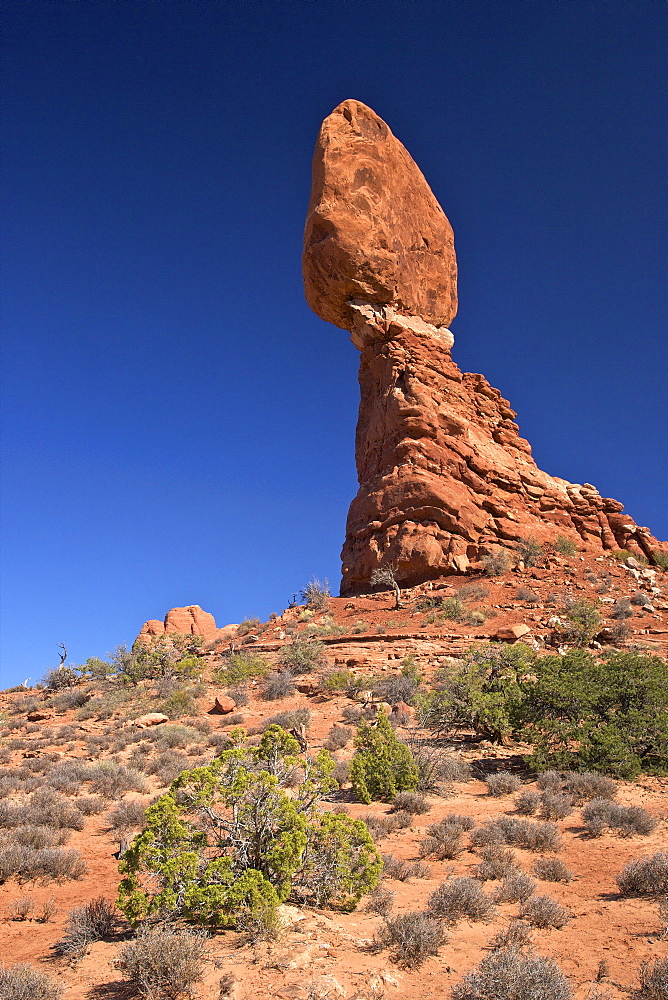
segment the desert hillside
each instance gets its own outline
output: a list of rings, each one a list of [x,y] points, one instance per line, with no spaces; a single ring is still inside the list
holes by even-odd
[[[270,617],[220,628],[197,608],[176,610],[141,634],[133,652],[120,649],[113,659],[51,671],[39,687],[2,692],[0,791],[1,930],[6,996],[83,998],[186,995],[189,982],[177,959],[192,922],[179,911],[144,921],[166,929],[174,966],[160,988],[139,979],[123,949],[142,939],[118,907],[119,858],[145,823],[144,812],[184,770],[206,766],[234,747],[257,749],[272,724],[286,732],[293,766],[279,773],[279,786],[296,802],[302,786],[294,773],[326,749],[335,764],[331,781],[317,811],[364,820],[383,862],[378,883],[374,875],[353,910],[338,897],[314,896],[298,880],[272,917],[240,915],[225,928],[205,925],[191,985],[196,998],[400,998],[489,996],[463,980],[482,960],[511,958],[544,992],[516,995],[583,999],[666,996],[667,782],[665,703],[655,721],[658,742],[639,763],[623,739],[606,761],[578,757],[578,719],[562,744],[557,766],[538,760],[536,723],[517,724],[510,709],[518,679],[526,705],[546,666],[620,663],[653,669],[665,696],[668,623],[664,573],[623,554],[584,556],[558,538],[553,546],[526,545],[513,565],[492,560],[483,574],[444,577],[395,595],[390,588],[354,598],[330,598],[316,582],[307,587],[301,602]],[[350,761],[365,737],[372,739],[386,727],[415,764],[417,779],[400,790],[373,791],[365,804]],[[45,975],[23,994],[15,991],[16,963],[29,963],[20,976]],[[82,908],[103,897],[104,920],[88,922]],[[207,638],[196,634],[196,621],[206,622]]]

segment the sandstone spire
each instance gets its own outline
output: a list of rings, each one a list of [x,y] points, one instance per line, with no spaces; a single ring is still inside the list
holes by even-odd
[[[602,549],[625,548],[651,559],[660,543],[623,513],[622,503],[601,497],[591,484],[577,485],[543,474],[534,463],[529,443],[521,437],[508,401],[479,374],[463,374],[449,356],[454,339],[447,327],[456,314],[456,264],[451,226],[411,155],[370,108],[350,99],[338,106],[322,124],[313,160],[313,185],[306,224],[303,264],[305,294],[311,308],[324,319],[350,331],[352,341],[361,352],[359,379],[361,396],[356,442],[356,457],[360,489],[350,508],[343,552],[342,596],[367,589],[374,568],[392,563],[402,584],[413,585],[453,571],[463,572],[497,549],[513,550],[523,538],[549,543],[558,534],[568,535],[581,547]]]

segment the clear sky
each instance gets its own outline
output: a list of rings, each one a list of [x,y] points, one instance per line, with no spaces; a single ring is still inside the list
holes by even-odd
[[[344,332],[315,318],[302,297],[300,255],[314,141],[321,121],[342,99],[358,98],[379,112],[416,159],[453,224],[460,271],[460,302],[453,356],[464,370],[481,372],[510,399],[541,468],[621,500],[637,522],[668,538],[666,459],[666,347],[664,146],[666,5],[658,0],[229,0],[222,2],[162,0],[9,0],[4,4],[3,413],[2,686],[39,677],[58,662],[57,644],[65,641],[74,664],[132,641],[146,618],[161,618],[173,606],[199,603],[222,624],[281,610],[313,574],[338,586],[347,507],[356,490],[354,459],[358,355]]]

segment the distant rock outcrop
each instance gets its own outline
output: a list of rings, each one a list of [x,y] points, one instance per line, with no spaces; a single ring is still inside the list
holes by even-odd
[[[218,629],[213,615],[205,611],[197,605],[171,609],[162,621],[158,620],[149,620],[143,626],[138,636],[138,641],[149,641],[153,638],[171,633],[179,633],[188,635],[201,636],[204,640],[209,641],[218,638],[223,630]]]
[[[303,265],[306,298],[318,316],[350,331],[352,341],[361,352],[359,379],[362,392],[355,449],[360,489],[350,508],[343,552],[342,596],[367,590],[374,568],[391,564],[401,585],[413,585],[453,571],[461,572],[504,549],[514,551],[521,540],[550,541],[562,533],[584,548],[627,549],[650,560],[661,544],[625,514],[620,502],[601,497],[592,484],[576,485],[539,471],[507,400],[479,374],[463,374],[449,355],[454,340],[447,326],[456,313],[456,268],[452,229],[417,165],[386,125],[369,107],[350,99],[337,107],[321,126],[313,162],[313,186],[306,225]]]

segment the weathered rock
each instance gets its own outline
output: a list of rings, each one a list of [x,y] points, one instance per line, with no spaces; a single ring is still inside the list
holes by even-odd
[[[158,620],[149,620],[143,625],[137,638],[143,642],[149,642],[152,638],[174,633],[197,636],[209,641],[218,638],[222,630],[218,629],[213,615],[205,611],[197,605],[180,608],[174,608],[169,611],[162,622]]]
[[[515,553],[519,541],[530,538],[549,544],[559,533],[575,541],[581,551],[623,548],[651,560],[653,551],[668,549],[625,515],[619,501],[601,497],[591,484],[578,485],[546,475],[535,466],[529,443],[521,437],[510,403],[479,374],[463,374],[449,355],[454,340],[446,327],[456,312],[455,263],[450,226],[410,155],[373,111],[356,101],[345,101],[324,122],[317,142],[304,252],[304,282],[308,303],[321,317],[349,330],[361,354],[359,377],[361,396],[356,442],[356,459],[360,489],[350,508],[342,556],[344,596],[367,591],[375,568],[393,564],[399,584],[409,587],[451,572],[463,572],[500,553]]]
[[[228,696],[222,695],[215,697],[213,708],[209,710],[209,714],[229,714],[237,707],[234,699]]]
[[[133,720],[128,724],[139,728],[148,728],[170,722],[169,721],[169,717],[161,713],[148,713]]]
[[[497,630],[494,636],[497,640],[514,642],[529,634],[531,631],[530,627],[525,624],[517,624],[503,627]]]
[[[437,327],[447,327],[457,311],[456,268],[452,227],[412,157],[381,119],[368,107],[354,99],[342,102],[322,124],[313,160],[313,184],[305,231],[304,274],[306,297],[311,307],[321,318],[351,330],[351,300],[393,307],[399,313],[420,318]]]
[[[46,709],[37,709],[27,714],[27,721],[31,723],[47,720],[53,718],[54,713]]]

